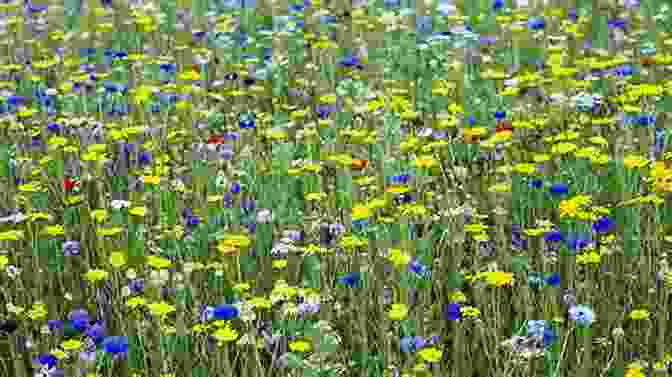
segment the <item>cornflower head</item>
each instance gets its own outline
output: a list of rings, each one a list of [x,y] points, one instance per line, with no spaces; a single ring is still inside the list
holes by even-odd
[[[590,307],[583,305],[573,305],[569,310],[569,316],[572,321],[576,322],[578,326],[585,327],[589,327],[595,320],[595,315],[593,311]]]

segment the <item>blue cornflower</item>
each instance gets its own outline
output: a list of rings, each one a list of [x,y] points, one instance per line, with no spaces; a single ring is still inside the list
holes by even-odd
[[[543,287],[544,282],[541,276],[541,273],[537,272],[530,272],[528,276],[528,286],[532,289],[539,289]]]
[[[561,183],[555,183],[549,188],[549,192],[554,196],[563,196],[569,193],[569,187],[567,184]]]
[[[113,355],[122,355],[127,353],[129,345],[128,341],[128,337],[124,336],[113,336],[107,337],[103,340],[103,347],[104,351]]]
[[[200,320],[204,322],[210,321],[214,316],[214,310],[215,308],[211,306],[204,306],[201,312],[200,316]]]
[[[160,70],[163,72],[170,74],[175,73],[177,68],[175,64],[169,63],[163,63],[159,65]]]
[[[534,179],[529,182],[529,187],[536,189],[538,189],[542,188],[544,184],[543,180],[539,179]]]
[[[223,199],[224,207],[227,208],[232,208],[234,203],[234,198],[233,194],[229,191],[228,191],[223,194]]]
[[[234,194],[236,194],[240,193],[241,190],[241,186],[239,182],[233,182],[231,186],[230,192]]]
[[[477,120],[476,116],[472,115],[469,115],[467,119],[467,124],[468,122],[469,126],[473,126],[476,125],[477,121]]]
[[[561,232],[557,230],[551,230],[545,234],[544,238],[546,242],[559,242],[563,240],[563,236]]]
[[[444,318],[447,320],[452,321],[456,321],[460,319],[461,319],[461,305],[457,303],[448,303],[444,308]]]
[[[400,351],[403,353],[411,353],[415,352],[415,339],[410,336],[406,336],[401,338],[400,343]]]
[[[621,29],[625,31],[626,29],[627,23],[626,25],[626,20],[622,19],[610,19],[612,20],[608,20],[608,24],[609,28],[617,28]]]
[[[7,101],[10,105],[17,106],[21,105],[26,102],[26,98],[22,96],[12,95],[7,100]]]
[[[629,76],[633,75],[634,71],[632,66],[630,65],[624,65],[616,69],[616,73],[617,75],[622,77]]]
[[[193,228],[198,226],[200,224],[200,220],[199,217],[195,216],[190,216],[189,218],[188,216],[186,223],[189,228]]]
[[[544,320],[530,320],[527,324],[527,335],[533,337],[542,337],[545,329],[547,326],[547,322]]]
[[[543,343],[545,348],[549,347],[555,343],[558,338],[558,335],[557,335],[555,330],[550,326],[549,326],[544,329],[543,336]]]
[[[637,123],[641,126],[647,126],[655,124],[656,120],[656,117],[652,115],[643,115],[638,118]]]
[[[331,24],[336,23],[337,19],[337,17],[332,15],[325,15],[320,17],[320,23],[323,24]]]
[[[252,129],[256,128],[256,123],[254,118],[248,117],[244,117],[246,118],[242,118],[239,122],[239,127],[242,129]]]
[[[305,8],[306,7],[302,4],[290,4],[288,8],[288,11],[291,12],[302,12]]]
[[[399,174],[401,175],[397,175],[390,177],[391,184],[405,184],[409,182],[410,176],[409,174]]]
[[[428,277],[430,273],[430,272],[429,268],[420,262],[416,259],[410,262],[409,265],[409,271],[413,272],[414,273],[420,277]]]
[[[80,54],[82,57],[86,56],[93,55],[96,53],[96,49],[94,48],[81,48],[80,50]]]
[[[495,0],[493,3],[493,9],[496,11],[502,9],[504,5],[504,1],[502,0]]]
[[[236,306],[224,304],[225,305],[220,305],[214,308],[213,315],[214,319],[219,320],[230,320],[235,318],[239,316],[239,311]]]
[[[152,156],[151,152],[144,151],[139,154],[138,161],[141,166],[143,166],[151,164],[152,160]]]
[[[554,287],[556,287],[560,285],[560,277],[559,273],[553,273],[546,277],[545,281],[547,285]]]
[[[360,61],[359,57],[358,57],[354,55],[348,55],[339,61],[338,65],[344,67],[351,68],[357,66],[361,64]]]
[[[499,111],[495,112],[495,118],[498,120],[504,119],[506,116],[506,112],[504,111]]]
[[[56,133],[60,131],[62,127],[63,126],[58,123],[53,122],[49,123],[47,127],[50,132],[52,132]]]
[[[575,253],[580,251],[584,249],[590,245],[591,241],[590,237],[585,237],[580,235],[574,234],[570,234],[566,239],[566,245],[571,251]]]
[[[55,332],[59,330],[63,329],[64,325],[64,321],[62,320],[49,320],[48,323],[48,327],[51,332]]]
[[[369,220],[367,219],[357,219],[359,220],[354,220],[352,224],[353,228],[354,231],[358,232],[364,230],[367,225],[369,225]]]
[[[542,18],[537,18],[535,19],[530,19],[528,22],[528,27],[532,30],[543,30],[545,27],[545,20]]]
[[[96,323],[90,327],[86,330],[85,335],[91,338],[94,342],[94,343],[99,344],[103,341],[106,335],[106,330],[105,326],[101,323]]]
[[[58,362],[58,358],[55,358],[57,357],[50,353],[48,354],[42,354],[35,358],[34,361],[38,364],[45,366],[48,368],[52,368],[55,367]]]
[[[361,285],[361,273],[357,272],[352,272],[354,273],[347,274],[342,276],[338,278],[338,282],[352,288],[359,288]]]
[[[143,279],[133,279],[128,283],[128,287],[131,293],[134,294],[141,294],[144,292],[145,284]]]
[[[569,310],[569,315],[570,319],[576,322],[580,326],[590,326],[595,320],[595,316],[593,311],[590,307],[583,305],[573,305]]]
[[[90,318],[88,312],[84,309],[75,309],[69,313],[68,318],[72,323],[73,327],[78,331],[82,332],[89,326]]]
[[[613,220],[607,216],[604,216],[599,219],[593,224],[593,229],[596,233],[601,234],[608,233],[614,229],[615,228],[615,224]]]

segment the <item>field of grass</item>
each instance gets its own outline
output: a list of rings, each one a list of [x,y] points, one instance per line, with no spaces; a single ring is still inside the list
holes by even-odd
[[[672,281],[667,252],[672,243],[672,153],[668,106],[672,105],[671,2],[663,0],[460,0],[368,0],[254,0],[63,0],[11,0],[0,3],[0,377],[414,377],[612,377],[667,376],[672,360],[668,303]]]

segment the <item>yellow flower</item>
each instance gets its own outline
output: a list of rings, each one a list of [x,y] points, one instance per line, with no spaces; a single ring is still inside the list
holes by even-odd
[[[136,216],[143,217],[145,216],[147,211],[146,207],[142,206],[138,206],[140,207],[134,207],[129,210],[129,214]]]
[[[469,233],[481,233],[487,231],[488,227],[489,226],[480,223],[477,223],[473,224],[469,224],[464,226],[464,230]]]
[[[37,303],[33,305],[33,306],[27,313],[28,318],[32,320],[37,321],[47,318],[48,312],[45,304]]]
[[[64,351],[60,349],[56,349],[51,351],[51,352],[57,359],[61,360],[66,359],[69,355]]]
[[[74,339],[70,339],[61,343],[61,347],[66,351],[76,351],[80,349],[82,345],[82,342],[78,340]]]
[[[520,164],[516,164],[513,168],[514,171],[522,175],[530,175],[536,172],[538,170],[537,169],[536,165],[529,163],[518,163]]]
[[[251,289],[251,285],[248,283],[239,283],[233,286],[233,290],[234,290],[241,293],[244,292],[249,291],[247,290]]]
[[[248,300],[248,303],[254,307],[258,309],[271,309],[272,305],[272,301],[263,297],[252,297],[252,298]]]
[[[162,270],[160,269],[165,269],[171,266],[173,264],[172,263],[169,259],[156,256],[152,255],[153,256],[148,256],[146,259],[148,265],[155,269]]]
[[[18,186],[18,190],[22,192],[37,192],[41,191],[41,189],[39,185],[34,183],[27,183]]]
[[[576,216],[579,209],[579,208],[578,204],[573,200],[569,199],[568,200],[564,200],[560,202],[559,206],[560,216],[563,217],[574,217]]]
[[[389,310],[388,315],[391,320],[400,321],[405,319],[408,315],[409,311],[408,307],[404,304],[392,304],[391,307],[390,312]]]
[[[238,337],[238,333],[236,330],[229,326],[224,326],[226,327],[220,328],[217,330],[212,334],[219,342],[223,343],[227,342],[231,342],[237,339]]]
[[[352,213],[352,218],[353,220],[357,220],[366,219],[370,217],[371,213],[370,209],[368,206],[364,205],[358,205],[353,208]]]
[[[629,318],[633,320],[649,320],[650,318],[650,314],[648,310],[644,309],[638,309],[634,310],[629,314]]]
[[[160,182],[161,178],[158,176],[143,176],[142,179],[143,183],[151,185],[158,185]]]
[[[107,210],[103,209],[98,209],[91,211],[90,215],[94,220],[94,221],[99,224],[104,222],[109,218],[109,214]]]
[[[105,228],[101,227],[97,228],[97,234],[104,237],[107,236],[112,236],[120,234],[122,232],[122,228],[121,227],[117,227]]]
[[[470,306],[463,306],[461,310],[461,314],[465,317],[472,318],[476,318],[480,316],[481,315],[481,311],[477,308]]]
[[[24,233],[23,231],[13,230],[9,230],[11,231],[0,232],[0,240],[16,240],[23,239],[24,237]]]
[[[193,332],[199,334],[203,334],[207,332],[209,328],[209,326],[204,324],[198,324],[194,326],[193,325],[192,330]]]
[[[297,352],[302,353],[309,352],[312,348],[312,347],[311,343],[305,340],[295,340],[289,343],[289,349],[293,352]]]
[[[511,192],[511,183],[505,183],[507,182],[503,183],[496,184],[492,186],[488,189],[489,192],[496,193],[502,193]]]
[[[588,264],[600,264],[601,260],[601,256],[599,253],[592,251],[593,252],[585,253],[576,256],[576,263],[581,265]]]
[[[145,298],[141,297],[132,297],[127,300],[126,305],[127,306],[131,309],[135,309],[139,307],[143,306],[147,303],[146,302]]]
[[[576,145],[572,143],[566,143],[562,142],[557,144],[552,147],[551,152],[552,154],[557,155],[564,155],[572,152],[577,149]]]
[[[85,274],[85,278],[91,282],[94,283],[101,281],[104,281],[108,276],[109,275],[107,271],[98,269],[93,269],[95,270],[90,270]]]
[[[109,261],[111,265],[115,268],[120,268],[126,265],[127,259],[125,254],[121,252],[114,252],[110,254]]]
[[[466,297],[463,292],[459,291],[456,291],[450,295],[450,297],[449,301],[452,303],[459,303],[466,302]]]
[[[7,256],[1,255],[0,256],[0,269],[4,269],[7,265],[9,263],[9,259]]]
[[[629,155],[624,158],[623,162],[625,167],[629,169],[634,169],[644,167],[649,163],[649,161],[640,156],[634,155]]]
[[[594,136],[589,138],[589,142],[599,145],[604,146],[608,145],[608,141],[603,137],[599,136]]]
[[[414,163],[417,168],[421,168],[430,169],[430,168],[438,166],[438,162],[434,157],[430,156],[420,156],[415,159]]]
[[[63,235],[64,233],[64,227],[61,225],[55,225],[51,226],[47,226],[43,232],[52,237],[55,236]]]
[[[149,309],[151,314],[159,317],[163,317],[175,311],[175,306],[170,304],[166,302],[161,302],[159,303],[154,303],[147,305]]]
[[[244,250],[248,248],[251,244],[251,239],[245,235],[227,235],[221,242],[222,245],[236,248]]]
[[[530,229],[525,229],[524,232],[527,236],[534,237],[536,237],[542,235],[546,232],[546,229],[544,228],[534,228]]]
[[[404,252],[400,249],[391,249],[388,258],[397,268],[401,270],[405,268],[408,264],[412,258],[409,254]]]
[[[512,284],[514,280],[513,273],[509,273],[498,271],[493,271],[491,272],[486,272],[481,274],[486,278],[487,285],[492,286],[500,287],[510,285]]]
[[[281,259],[283,260],[274,260],[272,263],[272,267],[275,269],[284,269],[287,267],[288,261],[285,259]]]
[[[429,363],[436,363],[440,361],[442,357],[442,351],[434,347],[428,347],[430,348],[425,348],[419,351],[418,353],[421,359]]]

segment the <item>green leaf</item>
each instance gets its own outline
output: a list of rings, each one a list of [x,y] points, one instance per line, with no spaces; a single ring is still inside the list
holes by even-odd
[[[285,354],[287,365],[290,368],[303,368],[305,365],[303,361],[299,356],[294,353],[289,353]]]
[[[514,273],[518,273],[529,270],[529,258],[526,256],[522,255],[512,256],[512,270]]]
[[[454,272],[449,274],[447,283],[448,289],[455,290],[461,289],[464,283],[464,278],[461,272]]]
[[[331,335],[326,335],[320,340],[319,347],[319,352],[324,353],[333,353],[337,351],[338,349],[338,343],[335,337]]]

